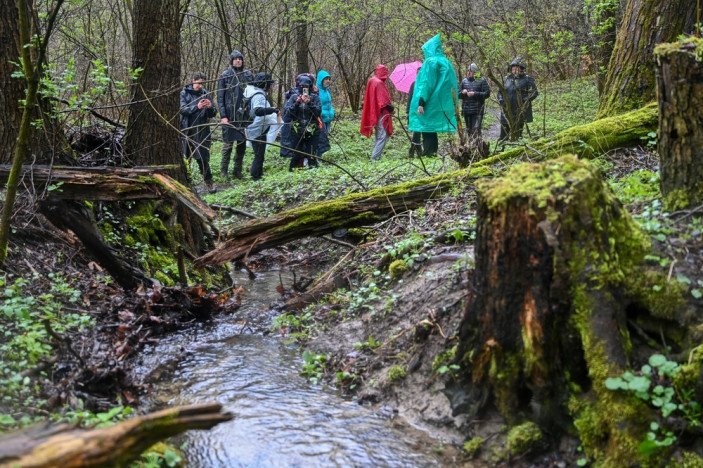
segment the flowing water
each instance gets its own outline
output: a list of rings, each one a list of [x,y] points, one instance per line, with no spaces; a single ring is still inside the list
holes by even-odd
[[[300,349],[278,337],[250,333],[240,319],[221,317],[214,323],[171,336],[146,353],[145,368],[159,368],[155,363],[172,362],[168,378],[160,378],[154,385],[154,398],[169,405],[219,401],[234,415],[233,420],[219,425],[209,431],[191,431],[183,437],[188,466],[216,467],[255,466],[422,466],[437,464],[436,460],[427,453],[429,442],[423,435],[355,403],[338,397],[333,390],[311,384],[298,374],[302,364]],[[266,272],[248,284],[240,312],[261,323],[270,322],[272,314],[269,305],[276,297],[275,287],[280,280],[277,272]]]

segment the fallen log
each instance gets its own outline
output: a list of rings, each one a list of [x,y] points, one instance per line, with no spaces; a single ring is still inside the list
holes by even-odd
[[[532,160],[550,159],[566,151],[588,158],[616,148],[641,143],[641,138],[658,126],[656,103],[639,110],[568,129],[553,136],[535,141],[528,147],[516,148],[482,160],[465,169],[402,184],[392,185],[371,191],[353,194],[329,201],[309,204],[266,218],[249,222],[230,231],[225,242],[195,261],[196,266],[218,264],[239,259],[261,250],[282,245],[298,238],[328,234],[336,229],[368,225],[387,219],[401,211],[405,211],[419,206],[430,199],[439,197],[450,187],[462,180],[469,182],[474,178],[487,176],[501,171],[504,163],[525,158]]]
[[[165,174],[169,167],[165,166],[127,168],[109,167],[94,167],[88,168],[57,166],[45,166],[23,165],[20,185],[24,184],[32,186],[38,192],[47,191],[47,198],[67,200],[79,200],[120,201],[171,198],[193,213],[207,224],[215,218],[215,212],[195,195],[192,190]],[[0,183],[5,183],[9,175],[10,165],[0,165]]]
[[[191,429],[209,429],[218,424],[232,419],[232,414],[222,411],[221,404],[200,404],[171,408],[134,418],[106,428],[89,430],[77,429],[67,425],[34,427],[20,432],[11,434],[0,439],[0,468],[26,466],[38,468],[59,466],[63,468],[76,467],[122,466],[135,459],[150,446],[161,440]]]

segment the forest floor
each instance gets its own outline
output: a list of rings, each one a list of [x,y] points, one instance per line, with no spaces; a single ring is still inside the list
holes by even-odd
[[[473,268],[473,243],[476,220],[474,191],[458,187],[442,199],[369,228],[339,233],[341,239],[359,244],[353,250],[321,239],[305,239],[251,256],[247,266],[253,270],[286,269],[320,274],[341,260],[345,286],[299,312],[282,311],[270,330],[254,323],[253,332],[275,332],[298,342],[307,350],[303,374],[328,381],[343,394],[363,404],[390,406],[410,423],[454,447],[477,436],[486,441],[479,454],[481,462],[565,466],[579,461],[578,441],[566,437],[562,445],[544,455],[505,459],[506,425],[497,415],[488,415],[483,421],[469,421],[451,414],[452,383],[460,370],[452,362]],[[237,314],[238,303],[246,300],[246,289],[232,289],[214,276],[209,277],[212,293],[197,287],[190,295],[167,288],[125,295],[85,253],[73,237],[36,220],[29,205],[15,225],[0,305],[0,322],[5,332],[0,338],[0,428],[12,428],[48,418],[91,425],[127,418],[144,390],[133,384],[131,369],[133,360],[150,349],[148,344],[162,335],[215,313]],[[323,156],[344,167],[354,178],[331,165],[288,173],[288,161],[269,148],[262,181],[227,181],[219,177],[219,142],[214,143],[211,163],[219,192],[203,196],[212,205],[228,205],[263,217],[304,203],[456,169],[455,163],[446,157],[447,136],[442,138],[439,158],[407,159],[408,139],[400,132],[388,143],[381,162],[368,162],[372,141],[359,136],[356,121],[342,117],[332,130],[332,149]],[[661,204],[654,141],[642,141],[642,147],[612,152],[594,159],[615,193],[652,239],[653,250],[647,261],[667,274],[672,283],[685,290],[692,310],[703,311],[703,212],[692,210],[665,214]],[[594,118],[597,100],[595,87],[588,79],[546,86],[535,105],[534,133],[550,134]],[[139,254],[140,242],[126,248],[151,268],[157,268],[152,250],[148,256]],[[487,138],[498,121],[494,102],[483,123]],[[246,220],[222,210],[220,222],[224,228]],[[306,278],[293,285],[281,284],[282,304]],[[680,351],[644,330],[639,331],[671,353]],[[208,305],[207,312],[196,318],[187,309],[195,303]],[[112,217],[106,208],[99,219]]]

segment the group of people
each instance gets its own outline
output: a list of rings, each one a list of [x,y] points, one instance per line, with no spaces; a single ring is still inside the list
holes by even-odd
[[[408,126],[412,134],[409,155],[432,155],[438,152],[438,133],[455,133],[458,128],[455,110],[455,99],[461,99],[461,111],[469,138],[480,139],[486,99],[490,96],[491,90],[486,79],[479,75],[479,67],[474,63],[469,64],[465,78],[459,84],[453,67],[443,51],[440,35],[436,34],[422,46],[424,60],[410,89],[407,104]],[[509,63],[509,74],[503,79],[503,89],[497,94],[501,110],[501,130],[499,141],[514,140],[521,137],[524,124],[532,121],[532,101],[539,95],[533,78],[526,74],[526,65],[518,58]],[[367,82],[363,106],[360,134],[370,137],[375,131],[375,140],[371,160],[379,160],[385,145],[393,132],[392,117],[394,109],[386,83],[389,76],[388,68],[384,65],[378,65],[373,76]]]
[[[327,71],[319,70],[316,81],[314,74],[304,73],[297,76],[294,87],[285,94],[285,103],[282,110],[270,104],[270,92],[274,81],[271,75],[265,72],[254,73],[244,67],[244,55],[235,49],[229,56],[229,65],[217,80],[217,104],[213,103],[212,95],[204,87],[207,78],[201,71],[194,74],[191,81],[180,93],[180,126],[183,138],[183,149],[186,156],[195,160],[209,191],[214,191],[210,159],[211,127],[209,122],[219,111],[223,145],[220,173],[224,179],[228,179],[230,163],[234,151],[232,178],[243,178],[243,164],[248,140],[251,144],[254,155],[249,174],[253,180],[259,180],[263,175],[264,158],[267,144],[275,138],[275,130],[280,129],[281,137],[280,146],[282,155],[290,158],[290,170],[300,167],[318,165],[317,158],[329,149],[328,133],[335,114],[330,91],[331,77]]]
[[[289,171],[305,166],[316,167],[320,156],[330,148],[328,134],[335,114],[330,91],[331,75],[322,69],[317,74],[303,73],[297,76],[294,87],[285,93],[283,110],[272,106],[269,97],[273,80],[271,75],[264,72],[254,73],[244,67],[244,55],[235,49],[229,56],[230,63],[217,80],[217,105],[204,87],[206,76],[199,72],[194,74],[191,83],[184,87],[180,96],[181,127],[186,156],[195,159],[207,187],[212,191],[213,176],[209,165],[211,129],[208,121],[219,112],[223,143],[220,174],[228,180],[230,163],[234,151],[232,178],[241,179],[247,140],[251,143],[254,156],[250,170],[251,179],[257,180],[262,177],[266,147],[280,128],[280,154],[290,158]],[[455,107],[456,100],[460,99],[465,128],[470,138],[480,138],[486,100],[491,92],[488,82],[479,75],[479,67],[471,62],[464,79],[458,84],[453,66],[444,53],[440,35],[436,34],[422,46],[424,61],[410,90],[407,104],[408,126],[412,134],[411,155],[434,155],[438,149],[438,133],[455,133],[458,129]],[[519,139],[525,124],[532,121],[532,101],[539,95],[534,79],[525,73],[526,65],[518,58],[511,62],[498,98],[501,109],[499,141]],[[386,143],[393,133],[392,117],[395,111],[386,82],[389,77],[389,69],[380,63],[367,83],[362,110],[360,133],[367,137],[376,134],[371,158],[374,162],[380,159]]]

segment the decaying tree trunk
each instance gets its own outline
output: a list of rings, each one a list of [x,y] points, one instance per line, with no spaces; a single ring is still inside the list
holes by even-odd
[[[0,89],[4,90],[0,94],[0,113],[4,116],[0,124],[0,163],[7,164],[11,162],[19,130],[19,125],[22,115],[22,109],[19,101],[25,97],[23,81],[12,76],[15,71],[21,71],[13,64],[19,62],[20,50],[18,24],[18,10],[15,0],[0,0],[0,6],[4,14],[0,16]]]
[[[637,448],[647,428],[640,420],[648,414],[645,406],[604,388],[606,377],[620,374],[627,365],[631,346],[626,317],[627,306],[636,304],[646,309],[653,306],[638,292],[652,288],[640,288],[642,261],[650,243],[604,183],[596,168],[571,156],[565,156],[546,163],[516,165],[502,178],[478,182],[479,202],[476,247],[476,270],[463,323],[457,355],[466,380],[462,391],[454,395],[455,408],[474,416],[491,404],[511,423],[530,418],[545,428],[581,428],[588,424],[592,433],[579,434],[588,456],[608,461],[603,466],[624,466],[636,463],[640,456]]]
[[[212,222],[216,213],[187,187],[161,172],[167,172],[172,166],[159,166],[135,168],[100,167],[88,168],[32,165],[22,167],[21,176],[23,183],[32,186],[35,191],[40,192],[50,187],[48,194],[49,198],[65,200],[86,200],[119,201],[169,198],[205,222]],[[4,182],[9,177],[10,167],[3,164],[0,168],[0,182]]]
[[[21,467],[31,466],[35,468],[125,466],[156,442],[191,429],[209,429],[218,424],[232,419],[232,414],[222,411],[221,404],[201,404],[171,408],[131,419],[107,428],[90,430],[83,430],[64,425],[52,427],[36,427],[0,438],[0,468]]]
[[[679,35],[687,32],[693,25],[696,2],[689,0],[628,0],[624,12],[608,67],[603,93],[601,93],[598,117],[611,116],[638,108],[655,99],[654,48],[659,43],[673,41]]]
[[[678,43],[659,45],[655,51],[657,59],[657,94],[660,113],[658,137],[658,152],[660,156],[661,190],[670,209],[677,209],[692,205],[703,203],[703,112],[703,63],[699,60],[703,45],[698,38]]]
[[[354,194],[325,202],[313,203],[266,218],[250,222],[234,229],[226,234],[227,240],[212,251],[195,260],[196,265],[220,264],[241,258],[264,249],[278,246],[299,238],[325,234],[342,227],[352,227],[372,224],[387,219],[401,211],[412,209],[432,198],[441,196],[447,188],[462,180],[491,175],[498,169],[491,169],[493,165],[527,156],[534,160],[548,159],[564,152],[572,152],[580,156],[591,157],[615,148],[640,143],[642,137],[655,128],[657,123],[657,106],[653,104],[642,109],[613,118],[608,118],[566,130],[550,138],[544,138],[534,142],[528,147],[520,147],[474,163],[470,168],[403,184],[387,186],[376,190]]]

